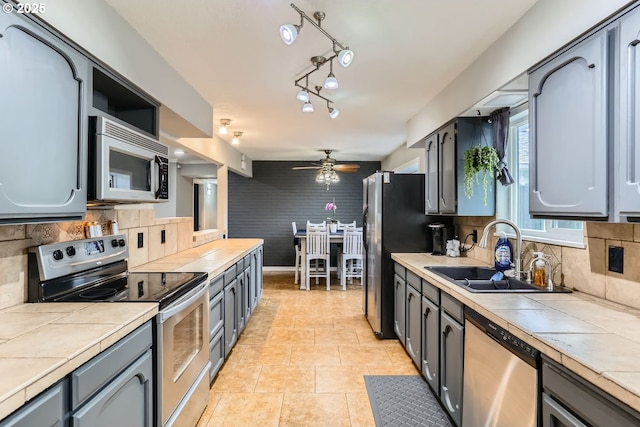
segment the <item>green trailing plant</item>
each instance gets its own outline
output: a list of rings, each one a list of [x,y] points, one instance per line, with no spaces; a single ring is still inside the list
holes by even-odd
[[[485,146],[483,147],[473,147],[465,151],[463,155],[464,165],[464,192],[467,198],[471,198],[474,193],[474,183],[480,183],[480,177],[482,177],[482,184],[484,192],[483,199],[484,205],[487,206],[487,195],[489,188],[490,177],[494,174],[499,160],[497,152],[493,147]]]

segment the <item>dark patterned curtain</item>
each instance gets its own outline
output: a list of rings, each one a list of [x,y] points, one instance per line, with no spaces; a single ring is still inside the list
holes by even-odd
[[[515,182],[507,167],[507,153],[509,129],[509,108],[503,108],[490,113],[490,119],[493,125],[494,147],[497,152],[499,160],[497,168],[497,179],[503,186],[507,186]]]

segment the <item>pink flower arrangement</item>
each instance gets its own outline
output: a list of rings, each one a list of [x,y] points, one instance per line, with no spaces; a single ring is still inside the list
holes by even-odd
[[[335,217],[335,212],[337,208],[337,205],[334,203],[336,202],[330,202],[325,205],[325,210],[328,211],[332,211],[332,217],[331,217],[326,218],[332,222],[336,222]]]

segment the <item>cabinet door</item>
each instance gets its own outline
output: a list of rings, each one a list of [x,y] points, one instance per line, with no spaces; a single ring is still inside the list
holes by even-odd
[[[256,296],[257,294],[256,305],[260,301],[262,297],[263,287],[263,246],[260,246],[255,252],[256,272],[255,276],[256,282]]]
[[[405,315],[406,291],[406,281],[396,274],[394,276],[394,331],[400,342],[405,346],[405,329],[406,319]]]
[[[238,316],[236,315],[238,303],[237,281],[233,279],[224,289],[224,307],[225,305],[224,316],[225,358],[227,357],[238,338]]]
[[[440,391],[440,372],[439,368],[440,356],[440,329],[439,327],[440,313],[439,307],[423,296],[421,305],[422,313],[422,373],[434,392],[439,395]]]
[[[640,12],[636,10],[625,15],[620,22],[620,48],[619,55],[620,65],[619,69],[620,75],[619,81],[620,87],[618,104],[619,110],[618,134],[619,138],[616,145],[616,169],[615,176],[616,194],[615,199],[616,217],[640,216],[640,97],[638,93],[640,86]]]
[[[453,123],[443,128],[439,133],[439,168],[440,172],[439,191],[439,212],[442,214],[456,214],[456,160],[455,155],[456,151],[455,142],[455,124]]]
[[[420,369],[421,365],[421,295],[414,287],[406,285],[406,325],[405,329],[406,337],[406,351],[414,362],[416,366]]]
[[[247,290],[245,280],[244,271],[242,271],[237,277],[236,281],[237,285],[237,291],[238,295],[237,300],[236,315],[238,319],[238,338],[244,329],[245,325],[245,312],[244,307],[245,295]]]
[[[435,133],[426,139],[426,164],[427,170],[425,176],[425,210],[426,214],[438,213],[439,168],[438,145],[438,137],[437,133]]]
[[[0,15],[0,69],[3,75],[11,83],[0,85],[0,115],[2,122],[0,129],[0,146],[3,154],[0,158],[0,222],[21,222],[19,218],[83,218],[86,211],[86,166],[87,141],[86,84],[89,66],[87,59],[55,37],[16,13]]]
[[[222,291],[215,296],[210,300],[209,305],[210,312],[209,317],[209,339],[213,338],[223,326],[224,322],[224,292]]]
[[[209,344],[210,355],[210,359],[211,363],[209,371],[209,382],[212,382],[219,371],[223,364],[225,359],[224,340],[224,331],[222,328],[211,340]]]
[[[546,393],[542,393],[542,427],[587,427],[587,425],[583,423],[570,412],[548,395]]]
[[[446,410],[458,426],[460,425],[462,408],[461,401],[462,397],[463,365],[463,349],[464,343],[463,330],[463,326],[448,315],[444,311],[441,315],[441,361],[441,387],[440,398]]]
[[[150,348],[145,354],[125,370],[94,397],[72,414],[71,420],[73,427],[119,426],[146,426],[151,427],[153,423],[153,364],[152,351]]]
[[[529,159],[530,211],[532,215],[604,217],[608,216],[608,182],[607,177],[608,147],[607,106],[608,102],[607,77],[607,34],[604,28],[534,71],[529,76],[530,155]]]
[[[68,401],[66,397],[68,390],[66,379],[48,389],[26,404],[21,408],[6,418],[0,421],[0,427],[25,427],[38,426],[65,427],[67,424],[67,410],[66,406]]]
[[[245,314],[245,327],[251,315],[251,308],[252,302],[251,296],[252,290],[251,281],[251,274],[250,269],[248,266],[244,271],[244,276],[245,288],[246,288],[243,301]]]

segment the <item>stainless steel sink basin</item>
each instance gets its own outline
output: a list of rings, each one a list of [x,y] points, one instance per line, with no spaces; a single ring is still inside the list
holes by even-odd
[[[491,277],[497,272],[495,269],[484,267],[460,266],[435,266],[431,267],[427,266],[426,269],[435,273],[455,284],[471,292],[484,293],[503,293],[552,292],[571,292],[571,290],[561,287],[554,287],[553,289],[541,288],[534,285],[518,279],[505,277],[499,280],[491,280]]]

